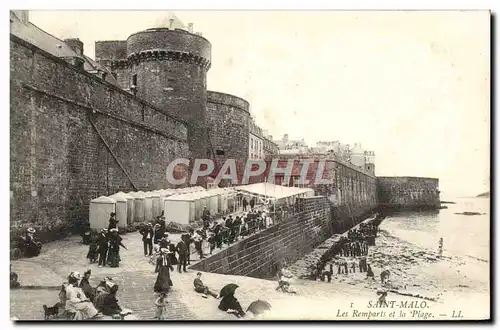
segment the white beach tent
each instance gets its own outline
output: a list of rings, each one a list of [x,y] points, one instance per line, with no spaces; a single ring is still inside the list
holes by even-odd
[[[116,211],[115,204],[116,204],[114,200],[106,196],[102,196],[90,201],[89,212],[89,220],[91,229],[100,229],[108,227],[109,223],[110,214]]]
[[[211,215],[215,215],[217,212],[217,207],[216,200],[215,202],[216,197],[212,192],[207,190],[208,191],[203,191],[195,192],[196,195],[199,200],[199,205],[196,210],[196,218],[201,220],[205,207],[209,210]]]
[[[151,198],[151,205],[152,205],[151,209],[152,213],[151,220],[156,219],[160,214],[161,213],[160,208],[160,197],[161,197],[159,193],[153,191],[151,192],[147,192],[145,196]]]
[[[144,199],[144,221],[149,222],[153,221],[152,220],[152,197],[148,195],[145,192],[141,191],[140,191],[135,194],[142,196]]]
[[[206,205],[205,201],[203,197],[201,197],[202,192],[195,192],[188,195],[193,198],[194,202],[195,208],[194,216],[196,221],[197,220],[201,219],[203,207],[204,206]]]
[[[217,189],[213,189],[206,192],[208,195],[207,201],[208,199],[207,208],[209,209],[210,213],[212,216],[216,215],[220,213],[219,208],[219,197],[222,193],[223,192]]]
[[[198,186],[195,186],[191,187],[179,188],[175,189],[176,194],[187,194],[199,191],[203,191],[205,189],[203,188]]]
[[[173,222],[183,224],[190,224],[196,220],[196,203],[199,199],[195,192],[191,194],[181,194],[169,196],[164,199],[164,205],[166,222]]]
[[[165,189],[163,190],[159,190],[158,192],[160,195],[159,204],[160,210],[160,214],[163,212],[165,212],[165,202],[164,204],[165,198],[166,198],[175,194],[175,189]]]
[[[145,218],[145,200],[144,193],[138,192],[129,192],[130,193],[127,193],[135,198],[134,203],[134,221],[137,222],[144,222]]]
[[[116,220],[118,221],[117,226],[120,228],[127,228],[127,199],[119,194],[115,194],[108,197],[110,198],[116,202],[115,206]]]
[[[131,195],[120,191],[114,195],[118,195],[124,197],[127,201],[127,224],[130,225],[134,222],[134,211],[135,197],[134,197]]]

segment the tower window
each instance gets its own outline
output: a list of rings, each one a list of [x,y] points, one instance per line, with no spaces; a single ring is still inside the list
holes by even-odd
[[[134,74],[132,77],[132,84],[133,86],[137,86],[137,74]]]
[[[177,81],[176,79],[172,78],[167,78],[167,83],[165,88],[163,89],[166,91],[174,91],[176,89]]]

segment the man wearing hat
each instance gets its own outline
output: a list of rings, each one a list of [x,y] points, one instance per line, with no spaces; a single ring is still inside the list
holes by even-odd
[[[107,257],[109,239],[108,241],[108,230],[105,228],[103,228],[98,238],[99,259],[98,264],[99,267],[105,266]]]
[[[208,228],[210,219],[210,212],[205,205],[204,208],[202,215],[203,225],[205,229]]]
[[[117,228],[117,224],[118,220],[115,219],[116,213],[115,214],[114,212],[110,214],[109,224],[108,229],[108,231],[111,231],[111,229],[116,228]]]
[[[143,245],[144,249],[144,255],[147,256],[151,256],[152,254],[153,246],[153,242],[152,242],[154,234],[153,228],[151,223],[148,223],[147,226],[142,228],[139,232],[142,236]]]
[[[187,261],[189,258],[189,250],[185,241],[181,235],[181,239],[177,244],[176,249],[179,256],[177,267],[178,272],[181,273],[182,271],[187,272]]]
[[[194,231],[191,227],[188,231],[188,233],[185,233],[181,235],[181,240],[183,240],[186,245],[187,249],[186,255],[187,257],[187,264],[190,265],[190,258],[191,252],[190,248],[192,241],[193,243],[193,237]]]
[[[156,223],[154,227],[154,244],[159,244],[160,241],[164,236],[165,231],[164,231],[159,223]]]

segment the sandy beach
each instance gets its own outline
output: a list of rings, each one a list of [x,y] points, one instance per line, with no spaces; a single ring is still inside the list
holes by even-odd
[[[391,235],[385,230],[382,221],[375,246],[369,246],[367,261],[371,266],[375,276],[374,280],[366,279],[366,273],[337,274],[337,268],[334,264],[331,285],[339,286],[358,287],[362,296],[367,290],[372,290],[376,300],[376,292],[382,288],[389,292],[387,300],[420,298],[433,306],[431,310],[441,319],[449,319],[453,313],[457,314],[460,309],[464,318],[477,319],[488,318],[490,312],[489,301],[489,262],[484,259],[450,254],[446,249],[441,258],[437,253],[437,243],[435,250],[421,247]],[[316,262],[331,244],[338,240],[339,235],[335,235],[309,254],[292,265],[290,269],[296,277],[304,276],[309,273],[307,266]],[[380,273],[384,270],[390,270],[390,282],[386,285],[382,286],[380,282]],[[336,256],[331,262],[347,261],[349,265],[354,262],[358,263],[359,257],[344,257]]]

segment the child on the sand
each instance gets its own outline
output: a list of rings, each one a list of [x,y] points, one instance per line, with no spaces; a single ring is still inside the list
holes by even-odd
[[[166,319],[166,304],[168,303],[166,300],[166,294],[165,292],[161,292],[159,297],[155,302],[156,311],[155,314],[155,318],[159,320],[163,320]]]

